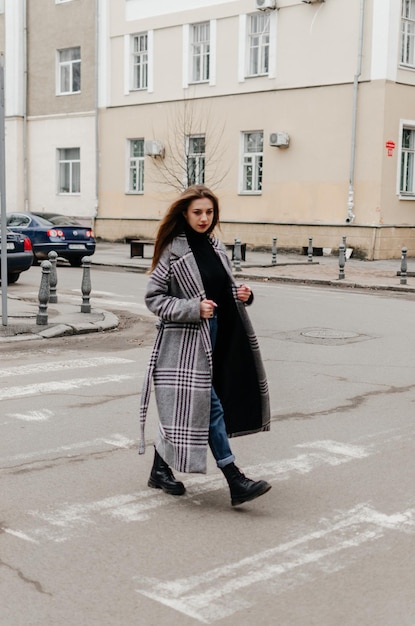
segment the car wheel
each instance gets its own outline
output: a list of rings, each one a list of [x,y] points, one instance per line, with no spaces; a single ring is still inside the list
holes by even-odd
[[[16,282],[18,279],[20,275],[20,273],[13,273],[8,275],[8,284],[12,284]]]
[[[40,260],[34,255],[33,254],[33,258],[32,265],[34,266],[38,266],[40,264]]]
[[[80,267],[82,264],[82,258],[84,257],[77,257],[75,258],[71,258],[69,261],[70,265],[73,267]]]

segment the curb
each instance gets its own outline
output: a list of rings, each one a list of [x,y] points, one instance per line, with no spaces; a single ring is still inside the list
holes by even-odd
[[[260,282],[277,282],[292,283],[307,284],[322,285],[331,287],[353,289],[358,289],[374,291],[394,291],[402,293],[415,293],[415,287],[399,285],[394,286],[390,285],[383,285],[379,284],[373,285],[354,282],[347,282],[347,280],[339,279],[335,280],[327,279],[319,279],[301,278],[278,276],[267,276],[243,273],[238,271],[234,276],[238,278],[253,280]]]
[[[42,330],[36,333],[30,332],[0,337],[0,344],[5,343],[9,343],[15,341],[30,341],[34,340],[55,338],[59,337],[102,332],[115,329],[119,324],[119,318],[113,313],[99,309],[94,309],[94,313],[103,315],[104,319],[96,322],[85,322],[76,324],[58,323]]]

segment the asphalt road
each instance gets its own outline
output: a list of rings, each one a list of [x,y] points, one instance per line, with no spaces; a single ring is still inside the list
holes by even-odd
[[[413,420],[415,354],[413,333],[414,303],[412,297],[289,285],[254,284],[256,299],[251,309],[270,382],[273,423],[271,432],[232,440],[238,463],[249,476],[268,479],[274,488],[259,500],[232,510],[224,480],[210,457],[207,475],[178,475],[187,485],[187,495],[176,499],[150,489],[146,485],[152,457],[150,448],[145,456],[137,457],[138,407],[141,384],[154,332],[154,320],[145,315],[142,299],[146,276],[124,272],[94,271],[95,296],[121,316],[120,329],[103,335],[85,335],[0,347],[0,453],[1,483],[0,562],[0,626],[100,626],[222,624],[231,625],[407,626],[415,624],[414,564],[415,526],[415,425]],[[61,297],[76,297],[77,271],[71,268],[60,274]],[[156,431],[156,409],[152,402],[146,435],[150,445]],[[31,291],[30,281],[22,281],[20,288]]]

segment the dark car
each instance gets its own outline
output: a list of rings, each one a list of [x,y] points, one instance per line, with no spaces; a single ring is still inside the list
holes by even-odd
[[[24,235],[7,230],[7,245],[7,273],[8,283],[15,283],[22,272],[27,270],[33,265],[33,254],[30,239]],[[0,252],[3,245],[1,227],[0,229]],[[1,253],[0,255],[0,272],[1,270]]]
[[[80,266],[84,256],[92,255],[95,250],[95,238],[91,229],[82,225],[74,218],[53,213],[41,213],[15,212],[7,215],[7,226],[12,230],[26,235],[30,238],[36,262],[48,258],[48,253],[54,249],[59,257],[68,260],[72,266]]]

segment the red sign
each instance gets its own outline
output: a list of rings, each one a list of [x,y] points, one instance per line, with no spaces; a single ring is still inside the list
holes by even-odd
[[[393,155],[393,151],[395,148],[396,147],[395,142],[391,141],[387,141],[385,145],[386,148],[388,153],[388,157],[394,156]]]

